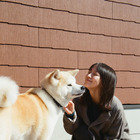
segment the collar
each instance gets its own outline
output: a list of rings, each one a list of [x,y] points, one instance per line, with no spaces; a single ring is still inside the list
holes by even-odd
[[[59,103],[49,94],[45,88],[42,88],[42,90],[43,90],[51,97],[58,107],[64,107]]]

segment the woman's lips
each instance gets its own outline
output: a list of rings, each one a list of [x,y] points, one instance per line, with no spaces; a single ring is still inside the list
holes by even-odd
[[[93,82],[89,79],[86,79],[87,82]]]

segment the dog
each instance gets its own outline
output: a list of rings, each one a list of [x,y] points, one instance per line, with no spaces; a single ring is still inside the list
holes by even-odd
[[[53,131],[56,123],[59,116],[63,111],[63,107],[65,107],[68,103],[68,102],[74,98],[81,96],[85,91],[85,87],[81,85],[76,84],[76,80],[75,77],[77,74],[79,70],[75,69],[77,70],[65,71],[56,70],[46,75],[44,79],[40,82],[40,88],[33,88],[22,94],[19,94],[19,88],[15,81],[7,77],[0,77],[0,140],[50,140]]]

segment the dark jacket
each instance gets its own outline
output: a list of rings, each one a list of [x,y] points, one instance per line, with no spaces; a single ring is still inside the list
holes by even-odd
[[[126,120],[123,107],[121,103],[118,98],[114,96],[112,101],[111,106],[112,110],[110,111],[106,111],[102,112],[98,118],[94,121],[91,124],[87,114],[87,106],[80,103],[79,100],[81,98],[78,98],[74,99],[75,106],[76,112],[74,116],[73,120],[67,117],[65,113],[64,116],[63,120],[64,124],[64,127],[67,132],[68,133],[72,135],[73,135],[73,140],[131,140],[130,136],[129,135],[129,131],[128,124]]]

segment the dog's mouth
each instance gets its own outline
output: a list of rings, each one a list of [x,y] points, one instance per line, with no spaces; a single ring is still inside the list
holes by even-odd
[[[82,96],[84,92],[82,93],[74,94],[71,96],[77,97]]]
[[[81,88],[81,92],[75,95],[77,96],[81,96],[85,93],[86,89],[83,85]]]
[[[81,86],[80,89],[72,94],[73,98],[81,96],[85,93],[86,89],[84,86]]]

